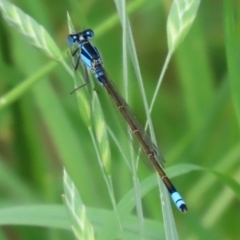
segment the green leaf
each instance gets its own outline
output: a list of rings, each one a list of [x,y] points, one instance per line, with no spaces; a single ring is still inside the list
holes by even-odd
[[[200,0],[175,0],[172,5],[171,8],[169,16],[167,22],[168,47],[170,52],[174,52],[177,47],[186,36],[196,16],[197,11],[200,3]]]
[[[239,127],[240,125],[240,96],[239,92],[240,88],[240,80],[239,78],[240,74],[240,70],[239,65],[240,67],[239,50],[239,37],[238,31],[239,33],[239,27],[237,24],[237,20],[233,13],[234,13],[234,6],[233,1],[229,0],[230,1],[224,1],[225,21],[225,27],[226,49],[226,53],[228,69],[229,78],[231,89],[232,96],[236,114],[237,116]]]
[[[94,90],[93,97],[92,105],[93,115],[93,119],[92,117],[94,129],[99,151],[104,168],[107,175],[110,175],[111,169],[111,154],[110,149],[106,123],[103,114],[99,99],[96,92]]]
[[[67,214],[63,207],[59,205],[48,206],[46,205],[28,205],[24,206],[19,206],[7,207],[0,209],[0,225],[21,225],[34,226],[54,228],[70,229],[69,221],[67,221]]]
[[[94,234],[93,226],[91,224],[89,218],[88,220],[87,211],[85,205],[84,205],[80,196],[77,189],[65,170],[64,171],[64,193],[65,191],[64,197],[65,203],[69,213],[71,220],[72,228],[77,239],[89,239],[87,240],[95,239]]]
[[[134,188],[133,190],[132,188],[129,192],[127,192],[117,205],[117,210],[119,214],[119,219],[123,220],[133,211],[136,205]],[[202,168],[196,165],[190,164],[180,164],[173,167],[166,169],[166,172],[169,177],[175,177],[185,173],[198,170],[202,170]],[[156,180],[156,174],[152,174],[152,175],[140,182],[140,191],[142,199],[148,192],[149,192],[154,188],[158,186],[158,182]],[[104,228],[100,230],[103,232],[105,231],[104,235],[111,236],[113,240],[114,238],[114,231],[111,232],[112,229],[120,231],[118,222],[115,219],[113,215],[110,219],[110,216],[109,219],[105,222],[104,227]],[[173,232],[172,228],[173,224],[172,220],[169,221],[168,222],[169,225],[165,227],[165,234],[167,230],[171,236]],[[165,201],[165,205],[166,204],[170,203],[169,199],[168,201]],[[107,228],[111,223],[111,229]],[[108,235],[107,235],[107,231],[109,232]],[[185,172],[182,170],[185,169]],[[166,219],[169,220],[169,217]],[[180,171],[177,170],[180,169]]]
[[[80,91],[76,91],[78,104],[79,108],[79,112],[84,122],[88,128],[91,126],[91,120],[92,114],[90,100],[90,96],[89,92],[86,87],[82,88],[80,87]],[[78,68],[75,72],[73,66],[71,72],[73,72],[72,76],[75,84],[76,89],[85,84],[86,84],[86,80]],[[75,32],[74,27],[69,14],[67,12],[67,18],[69,34]],[[71,55],[72,65],[76,65],[77,62],[79,57],[79,53],[77,52],[73,57],[71,53]],[[79,47],[74,44],[75,45],[70,47],[71,52],[73,52]],[[84,73],[87,74],[87,69],[85,67],[86,72]]]
[[[0,210],[0,225],[15,225],[38,226],[43,227],[64,229],[69,230],[71,229],[68,220],[66,211],[64,207],[59,205],[33,205],[31,206],[14,206],[5,208]],[[145,219],[145,229],[144,233],[145,239],[150,239],[155,240],[157,235],[161,239],[164,237],[163,224],[159,222],[147,219]],[[97,230],[103,227],[105,221],[114,215],[113,211],[98,209],[89,208],[88,211],[90,217],[94,224],[94,226]],[[120,239],[137,239],[139,235],[138,222],[136,216],[130,216],[125,219],[124,224],[124,235],[121,234]],[[111,225],[108,226],[111,227]]]
[[[4,0],[0,0],[0,9],[4,18],[6,22],[19,32],[20,32],[23,37],[24,37],[26,41],[52,59],[60,61],[63,58],[59,49],[43,26],[38,23],[31,17],[14,5]]]

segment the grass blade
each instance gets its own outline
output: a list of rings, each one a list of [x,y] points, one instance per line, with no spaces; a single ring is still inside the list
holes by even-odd
[[[82,201],[82,200],[74,184],[68,175],[65,169],[64,171],[64,193],[65,191],[64,197],[64,201],[68,210],[69,214],[71,217],[71,223],[73,231],[78,240],[82,240],[87,239],[91,240],[95,239],[93,227],[88,218],[86,208]]]
[[[235,109],[238,121],[239,127],[240,125],[240,93],[239,95],[240,83],[239,78],[240,74],[239,65],[240,67],[239,53],[238,48],[239,50],[239,38],[237,35],[237,31],[238,31],[235,18],[233,14],[234,14],[234,6],[233,1],[229,0],[230,1],[224,1],[225,21],[225,28],[226,50],[227,62],[228,66],[229,78],[231,89],[232,96]]]
[[[48,33],[44,28],[44,27],[35,21],[34,19],[14,5],[4,0],[0,0],[0,9],[4,18],[6,22],[10,25],[16,30],[25,38],[27,42],[42,52],[49,57],[55,60],[61,60],[62,58],[61,52],[51,37]]]
[[[172,5],[171,8],[167,23],[168,48],[170,52],[174,52],[179,44],[181,43],[187,34],[196,16],[197,11],[200,3],[200,0],[175,0]]]

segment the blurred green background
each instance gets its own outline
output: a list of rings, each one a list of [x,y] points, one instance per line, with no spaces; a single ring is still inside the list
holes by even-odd
[[[188,204],[189,212],[184,216],[173,206],[174,216],[180,239],[238,239],[240,235],[238,224],[240,220],[240,206],[236,191],[240,192],[238,184],[234,192],[230,189],[231,179],[240,180],[239,161],[240,157],[239,126],[236,107],[232,98],[232,92],[227,65],[225,33],[226,29],[224,22],[227,13],[221,1],[203,1],[200,5],[196,18],[186,38],[174,54],[167,71],[152,112],[152,120],[158,143],[167,161],[166,167],[184,163],[193,164],[203,167],[205,171],[193,171],[172,180]],[[60,64],[51,65],[53,61],[31,47],[22,37],[1,18],[0,59],[1,78],[0,85],[0,93],[2,97],[22,82],[42,70],[36,84],[12,103],[0,108],[0,207],[37,204],[63,204],[61,196],[63,192],[62,171],[65,165],[74,180],[87,207],[113,209],[98,165],[89,132],[79,114],[76,96],[68,94],[75,88],[72,79]],[[68,11],[76,30],[80,31],[86,28],[96,29],[94,43],[100,50],[106,68],[119,91],[123,92],[122,75],[122,30],[118,18],[114,1],[81,0],[77,1],[30,1],[18,0],[13,3],[32,17],[48,31],[65,56],[69,49],[66,42],[68,33],[66,12]],[[127,5],[135,6],[128,15],[132,29],[147,97],[150,102],[168,51],[167,46],[166,24],[171,1],[139,1],[127,1]],[[73,239],[72,233],[67,231],[25,226],[3,226],[1,230],[2,239]],[[118,202],[132,187],[132,178],[115,145],[111,143],[112,151],[111,169],[115,196]],[[131,63],[129,63],[129,104],[142,124],[147,120],[140,92],[136,86],[136,77]],[[162,223],[158,189],[154,188],[143,200],[143,210],[146,217]],[[236,22],[236,37],[240,37],[240,3],[234,2],[234,18]],[[138,172],[141,180],[151,174],[145,166],[140,165]],[[105,117],[110,126],[114,126],[112,110],[105,110]],[[103,98],[102,103],[106,102],[105,92],[98,86],[99,97]],[[125,139],[120,128],[115,133],[117,137]],[[212,175],[211,169],[220,172],[221,176]],[[43,70],[50,65],[49,70]],[[240,48],[239,42],[236,53]],[[70,66],[70,59],[66,59]],[[240,90],[235,88],[235,93]]]

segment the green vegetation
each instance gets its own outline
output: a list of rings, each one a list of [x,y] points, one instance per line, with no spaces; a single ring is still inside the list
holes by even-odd
[[[50,239],[75,239],[73,232],[80,239],[238,239],[240,234],[238,226],[240,189],[239,181],[240,171],[239,167],[240,151],[239,135],[240,117],[240,25],[240,4],[232,0],[222,2],[202,1],[198,9],[199,1],[180,1],[180,6],[171,8],[171,1],[126,1],[126,6],[120,1],[61,1],[14,1],[0,0],[1,23],[0,54],[1,81],[0,86],[0,239]],[[118,89],[126,99],[135,114],[142,123],[149,121],[149,131],[153,140],[157,142],[166,160],[165,170],[188,205],[189,211],[183,216],[168,198],[165,188],[157,180],[156,173],[149,170],[141,159],[138,164],[136,154],[131,147],[131,143],[119,123],[120,116],[103,88],[97,84],[95,78],[90,78],[91,84],[73,94],[69,94],[75,87],[82,84],[83,70],[74,75],[66,39],[73,26],[77,32],[89,27],[96,33],[92,43],[97,46],[104,61],[105,68]],[[162,209],[160,196],[164,204]],[[123,14],[125,6],[127,15]]]

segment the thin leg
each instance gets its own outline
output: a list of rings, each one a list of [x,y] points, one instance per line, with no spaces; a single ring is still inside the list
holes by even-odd
[[[86,82],[82,85],[76,88],[71,92],[69,93],[72,94],[79,89],[89,84],[90,80],[89,82],[89,77],[87,69],[85,65],[84,66],[85,74]],[[78,61],[76,65],[78,68],[79,62],[79,60]],[[77,59],[81,59],[79,58]]]
[[[76,71],[79,65],[80,57],[77,58],[77,60],[76,64],[73,63],[72,56],[73,58],[76,54],[80,49],[81,48],[78,48],[72,52],[71,50],[71,57],[70,55],[71,59],[71,62],[74,69]]]
[[[79,50],[81,48],[78,47],[77,49],[72,52],[71,53],[72,56],[76,56],[75,55]]]

